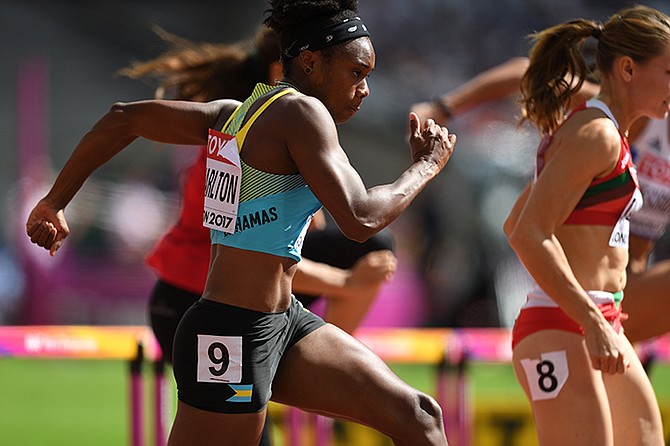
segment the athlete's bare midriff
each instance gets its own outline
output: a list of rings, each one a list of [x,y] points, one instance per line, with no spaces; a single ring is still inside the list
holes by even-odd
[[[215,244],[212,247],[210,271],[203,295],[205,299],[262,312],[281,312],[289,308],[291,300],[291,289],[292,279],[297,268],[297,262],[291,259],[258,252],[233,248]]]
[[[626,248],[610,247],[608,243],[612,232],[612,227],[595,225],[563,225],[556,230],[556,236],[559,240],[574,273],[579,282],[585,290],[597,290],[614,292],[624,289],[626,282],[626,267],[628,260],[628,252]]]

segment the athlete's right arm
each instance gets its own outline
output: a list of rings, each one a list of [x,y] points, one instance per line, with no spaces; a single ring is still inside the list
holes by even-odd
[[[32,242],[49,250],[53,255],[69,232],[63,213],[64,209],[91,174],[139,137],[163,143],[176,144],[202,145],[207,142],[208,129],[216,123],[220,115],[232,113],[238,102],[230,100],[223,100],[206,103],[175,101],[150,100],[127,103],[117,103],[85,134],[63,167],[47,195],[39,201],[29,216],[26,225],[27,233]]]

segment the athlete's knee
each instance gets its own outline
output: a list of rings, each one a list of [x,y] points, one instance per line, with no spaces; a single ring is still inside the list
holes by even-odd
[[[420,392],[418,396],[419,402],[419,416],[422,417],[423,421],[429,429],[439,428],[440,430],[443,425],[443,414],[440,406],[435,399],[430,396]]]
[[[441,407],[434,398],[428,395],[423,393],[419,393],[418,397],[419,401],[419,406],[424,414],[432,418],[437,418],[442,419],[442,411]]]
[[[398,415],[403,419],[396,424],[401,430],[398,434],[398,438],[413,438],[432,437],[442,431],[443,427],[442,409],[434,398],[417,390],[407,399],[404,414]]]

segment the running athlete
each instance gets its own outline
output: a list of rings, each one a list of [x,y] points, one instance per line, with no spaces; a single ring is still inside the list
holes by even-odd
[[[252,92],[256,82],[267,82],[272,84],[281,77],[281,68],[278,35],[268,27],[261,27],[251,39],[230,44],[194,43],[156,28],[157,34],[172,45],[171,49],[152,60],[134,63],[131,67],[121,70],[121,74],[135,79],[154,78],[160,83],[156,96],[162,100],[168,95],[175,99],[205,102],[221,98],[245,99]],[[393,244],[390,235],[385,233],[376,234],[364,243],[352,242],[340,233],[324,229],[325,219],[318,213],[305,240],[304,252],[309,254],[298,265],[298,271],[293,281],[293,289],[301,302],[307,306],[322,296],[327,298],[324,319],[352,334],[367,312],[381,285],[390,279],[396,267],[396,259],[392,252]],[[183,314],[203,294],[210,258],[210,232],[202,223],[202,210],[206,169],[206,152],[204,146],[192,163],[184,169],[180,178],[181,202],[178,220],[158,242],[147,257],[147,264],[155,271],[158,278],[149,301],[149,317],[152,329],[162,349],[164,360],[171,364],[174,333]],[[332,245],[351,247],[346,253],[332,249]]]
[[[452,152],[457,138],[431,120],[423,123],[410,113],[411,165],[392,183],[366,188],[339,144],[336,126],[354,116],[369,93],[367,77],[375,67],[375,53],[366,27],[358,15],[357,1],[301,1],[272,0],[265,23],[279,33],[284,71],[280,86],[258,85],[247,101],[220,100],[207,103],[155,100],[116,104],[82,139],[45,197],[37,203],[26,224],[31,241],[55,254],[68,232],[63,210],[89,175],[138,137],[174,144],[207,144],[208,152],[207,186],[203,218],[212,229],[212,255],[203,297],[187,311],[176,332],[173,361],[179,399],[169,445],[256,444],[259,439],[269,399],[310,411],[360,422],[388,435],[398,445],[446,445],[440,408],[434,399],[404,383],[377,356],[350,335],[304,310],[291,294],[291,283],[309,222],[322,203],[348,238],[363,241],[390,224],[443,168]]]
[[[221,98],[243,100],[252,92],[256,82],[273,83],[281,77],[281,68],[278,35],[268,27],[261,27],[251,39],[230,44],[196,43],[185,40],[156,27],[157,34],[171,44],[172,48],[153,60],[135,63],[131,67],[121,70],[121,74],[134,78],[156,78],[160,83],[156,96],[162,99],[168,94],[176,99],[205,102]],[[202,147],[194,162],[185,169],[181,178],[181,205],[178,220],[158,242],[147,257],[147,263],[159,276],[149,299],[149,318],[151,327],[163,353],[163,360],[172,365],[173,339],[179,322],[187,309],[199,299],[204,291],[210,257],[210,232],[202,223],[202,209],[204,198],[207,151]],[[319,223],[305,239],[306,251],[319,262],[303,258],[293,279],[293,289],[298,299],[306,306],[325,295],[326,301],[324,319],[350,333],[354,331],[363,319],[382,284],[390,279],[396,267],[396,259],[392,252],[392,241],[388,234],[376,234],[364,243],[349,242],[341,233],[319,229]],[[332,254],[337,251],[328,248],[331,243],[349,247],[348,242],[353,243],[355,257]],[[259,446],[267,446],[271,443],[267,420]],[[313,222],[325,222],[325,218],[315,218]]]
[[[641,117],[631,125],[628,137],[644,201],[643,207],[630,217],[630,233],[628,275],[625,290],[626,299],[622,306],[628,316],[622,323],[628,338],[633,343],[643,341],[670,332],[670,319],[662,316],[670,312],[670,260],[656,261],[652,258],[654,247],[665,231],[670,219],[670,117],[661,120]],[[445,124],[457,116],[484,103],[501,99],[518,93],[521,79],[528,67],[528,58],[516,57],[483,72],[453,90],[430,101],[416,103],[410,108],[423,120],[432,117],[438,122]],[[582,86],[571,98],[568,110],[596,95],[600,88],[597,83],[585,81]]]
[[[603,25],[581,18],[534,33],[529,67],[521,82],[523,115],[544,134],[537,155],[535,179],[522,193],[504,225],[510,244],[538,285],[530,292],[513,328],[513,366],[532,408],[540,444],[602,445],[625,444],[660,445],[664,443],[660,414],[651,384],[634,350],[621,329],[621,302],[628,260],[628,216],[641,207],[641,196],[626,137],[629,127],[638,117],[666,118],[670,105],[670,17],[652,8],[638,6],[620,11]],[[600,93],[565,117],[563,111],[587,74],[585,61],[579,50],[585,39],[592,36],[599,40],[595,59],[602,78]]]

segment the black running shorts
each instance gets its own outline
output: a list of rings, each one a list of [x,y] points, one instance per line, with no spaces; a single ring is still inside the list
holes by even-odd
[[[183,402],[199,409],[223,413],[254,413],[264,409],[271,396],[271,384],[283,354],[293,345],[308,334],[325,324],[321,318],[305,309],[293,296],[289,310],[278,313],[264,313],[203,299],[199,299],[185,314],[176,331],[173,353],[173,367],[178,390],[178,399]]]

